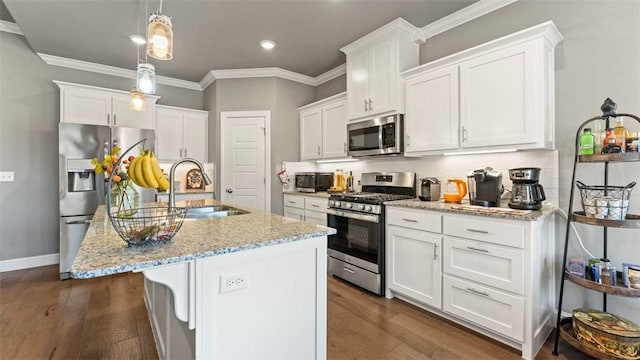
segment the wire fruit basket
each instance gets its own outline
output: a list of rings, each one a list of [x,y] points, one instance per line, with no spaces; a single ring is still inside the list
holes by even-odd
[[[587,217],[592,217],[600,219],[617,220],[625,220],[629,205],[629,201],[632,188],[637,184],[633,182],[625,186],[589,186],[577,180],[576,185],[580,191],[582,205]]]
[[[163,207],[150,207],[146,208],[139,208],[137,212],[130,216],[122,216],[117,212],[112,212],[110,216],[113,227],[122,239],[130,246],[134,246],[146,244],[170,241],[182,226],[187,210],[186,208],[175,207],[171,208]]]

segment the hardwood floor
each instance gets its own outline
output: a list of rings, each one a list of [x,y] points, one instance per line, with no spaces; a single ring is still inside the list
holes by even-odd
[[[75,280],[59,281],[57,265],[2,273],[0,273],[0,359],[158,359],[143,299],[143,278],[141,273],[130,273],[87,280]],[[389,300],[371,295],[331,276],[328,281],[328,359],[520,359],[519,353],[514,350],[398,300]],[[561,355],[556,357],[551,354],[551,338],[535,359],[585,359],[584,355],[565,346],[561,346]]]

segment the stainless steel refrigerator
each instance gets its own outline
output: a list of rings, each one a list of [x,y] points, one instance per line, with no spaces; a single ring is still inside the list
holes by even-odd
[[[69,272],[82,241],[97,207],[105,202],[105,174],[95,174],[91,159],[96,158],[103,161],[105,153],[110,153],[116,143],[121,149],[121,155],[129,147],[141,139],[146,138],[145,148],[153,149],[155,141],[154,131],[134,128],[116,127],[59,123],[59,178],[60,242],[60,279],[69,279]],[[138,188],[141,203],[154,201],[155,189],[146,189]],[[138,155],[137,149],[133,154]]]

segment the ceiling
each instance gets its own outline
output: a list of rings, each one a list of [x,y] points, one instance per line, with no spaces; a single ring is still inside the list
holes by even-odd
[[[314,77],[345,63],[345,56],[338,49],[400,16],[417,27],[421,27],[470,5],[477,0],[226,0],[164,0],[163,12],[172,17],[174,36],[174,59],[170,61],[150,60],[159,75],[198,82],[211,70],[277,67]],[[130,69],[136,68],[136,47],[128,38],[129,34],[144,33],[146,15],[158,8],[159,0],[129,0],[3,0],[9,13],[0,6],[0,17],[5,20],[14,19],[35,52]],[[261,49],[258,42],[264,38],[277,42],[277,47],[269,52]]]

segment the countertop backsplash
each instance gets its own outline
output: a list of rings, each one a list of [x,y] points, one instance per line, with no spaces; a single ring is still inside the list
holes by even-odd
[[[317,164],[317,171],[334,171],[339,168],[346,172],[352,171],[356,182],[356,191],[360,190],[359,181],[363,172],[382,171],[400,172],[405,171],[416,172],[418,181],[425,177],[437,177],[442,184],[443,193],[447,178],[459,178],[466,181],[466,174],[476,168],[486,166],[503,171],[502,181],[505,189],[511,189],[512,183],[509,178],[508,169],[522,167],[537,167],[542,168],[540,182],[544,188],[548,204],[559,205],[559,161],[558,150],[551,151],[547,150],[534,150],[505,153],[467,155],[435,156],[418,158],[400,157],[384,157],[364,158],[357,162],[331,163]],[[511,195],[505,193],[502,198],[507,198]],[[418,195],[421,190],[418,184]]]

